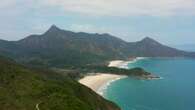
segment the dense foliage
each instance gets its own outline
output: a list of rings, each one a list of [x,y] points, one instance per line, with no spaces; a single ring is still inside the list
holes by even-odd
[[[102,65],[91,65],[87,66],[83,65],[84,66],[65,66],[64,69],[55,69],[54,71],[58,72],[59,73],[64,73],[64,70],[66,74],[66,71],[70,71],[68,75],[67,73],[66,75],[75,79],[78,79],[82,77],[86,76],[86,74],[91,73],[104,73],[113,74],[124,75],[136,77],[140,77],[149,75],[153,75],[152,74],[148,72],[141,68],[126,69],[113,67],[109,67]]]
[[[64,77],[56,73],[54,74],[51,72],[44,73],[30,70],[13,62],[3,58],[0,58],[0,110],[35,110],[39,108],[41,110],[120,110],[115,104],[104,99],[100,96],[95,93],[90,89],[78,83],[72,79],[67,77]]]

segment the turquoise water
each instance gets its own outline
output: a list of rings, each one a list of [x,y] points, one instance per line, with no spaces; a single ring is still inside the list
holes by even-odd
[[[108,99],[113,101],[119,105],[122,109],[123,110],[195,110],[195,59],[179,58],[172,59],[166,58],[162,59],[158,58],[147,58],[149,59],[144,59],[128,65],[130,69],[131,68],[136,67],[141,67],[152,73],[157,74],[163,77],[163,79],[159,80],[152,80],[148,81],[144,80],[138,80],[131,78],[127,78],[116,81],[111,84],[104,93],[104,96]]]

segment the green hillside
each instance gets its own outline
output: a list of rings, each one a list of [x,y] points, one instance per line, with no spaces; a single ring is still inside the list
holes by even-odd
[[[51,72],[46,72],[42,73],[42,72],[33,71],[15,63],[12,61],[1,57],[0,60],[0,106],[1,110],[57,110],[120,110],[115,104],[104,99],[100,96],[95,93],[90,89],[86,87],[67,77],[60,76],[58,73],[54,74]]]
[[[147,37],[140,41],[136,42],[127,42],[123,40],[109,34],[105,34],[77,32],[73,32],[60,29],[54,25],[44,33],[40,35],[31,35],[23,39],[16,41],[8,41],[0,40],[0,55],[7,56],[14,59],[20,63],[25,64],[32,66],[43,67],[58,67],[63,68],[63,66],[72,65],[76,65],[76,66],[80,65],[97,64],[108,61],[116,59],[121,59],[125,60],[131,57],[195,57],[195,53],[182,51],[174,48],[169,47],[158,42],[148,37]]]

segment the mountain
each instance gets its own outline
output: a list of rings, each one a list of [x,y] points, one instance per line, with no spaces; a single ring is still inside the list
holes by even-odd
[[[43,51],[50,50],[54,51],[58,50],[65,51],[69,50],[74,51],[74,50],[80,53],[88,53],[98,55],[103,57],[106,56],[123,56],[119,54],[121,53],[120,52],[124,47],[126,43],[122,40],[108,34],[94,34],[84,33],[82,32],[76,33],[68,31],[62,30],[53,25],[51,28],[42,35],[33,35],[19,41],[16,43],[23,47],[32,49],[36,51],[37,49],[41,49]]]
[[[1,44],[0,45],[7,45],[5,46],[1,46],[4,47],[0,50],[5,50],[10,54],[6,54],[8,55],[20,62],[25,63],[36,65],[58,66],[70,65],[74,65],[89,64],[93,62],[95,63],[99,63],[106,60],[110,60],[116,58],[123,58],[127,56],[120,50],[123,50],[124,46],[126,46],[126,42],[120,39],[115,37],[108,34],[92,34],[80,32],[78,33],[62,30],[53,25],[50,29],[43,34],[41,35],[31,35],[21,40],[13,42],[9,42],[8,44],[3,43]],[[8,46],[10,45],[14,45],[14,48],[9,48]]]
[[[61,76],[60,74],[49,72],[38,71],[32,70],[20,65],[9,59],[4,58],[0,56],[0,106],[1,110],[120,110],[118,106],[111,102],[104,99],[98,95],[90,89],[78,83],[74,80],[70,78]]]
[[[174,48],[169,47],[158,42],[148,37],[147,37],[140,41],[136,42],[128,42],[106,33],[102,34],[95,33],[95,34],[80,32],[74,32],[63,30],[59,28],[54,25],[52,25],[46,32],[41,35],[31,35],[21,40],[9,42],[10,41],[0,41],[0,50],[1,54],[8,56],[15,59],[21,63],[39,66],[54,67],[62,67],[65,65],[82,65],[95,64],[99,64],[103,62],[115,59],[127,59],[130,57],[195,57],[195,53],[182,51]]]
[[[180,50],[179,50],[175,48],[169,47],[158,42],[148,37],[147,37],[142,40],[137,42],[131,43],[129,43],[129,47],[128,50],[130,54],[130,55],[134,56],[145,57],[193,57],[195,54],[191,52],[187,52]]]

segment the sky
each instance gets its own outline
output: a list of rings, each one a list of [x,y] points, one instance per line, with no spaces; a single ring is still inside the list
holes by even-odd
[[[109,33],[122,39],[128,41],[137,41],[147,36],[155,39],[165,44],[176,45],[180,45],[195,44],[195,0],[0,0],[0,39],[9,40],[18,40],[23,38],[31,34],[39,34],[44,33],[53,23],[60,28],[77,32],[102,33]]]

